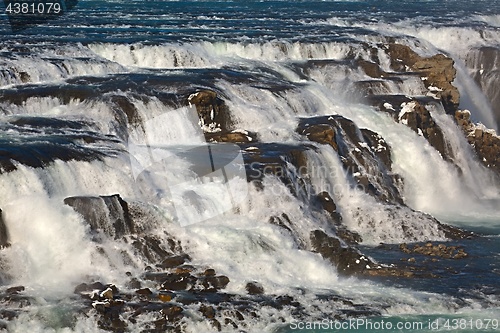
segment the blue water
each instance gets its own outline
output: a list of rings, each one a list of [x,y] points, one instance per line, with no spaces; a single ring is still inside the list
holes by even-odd
[[[309,42],[334,41],[351,38],[353,34],[375,34],[375,32],[352,26],[342,26],[326,23],[331,18],[344,19],[353,24],[364,23],[394,23],[406,20],[414,20],[415,24],[438,26],[469,26],[484,27],[485,23],[474,19],[474,15],[498,15],[500,11],[500,1],[492,1],[157,1],[99,1],[90,0],[79,2],[76,7],[61,17],[39,27],[33,27],[15,34],[11,33],[5,14],[0,17],[0,29],[3,40],[12,43],[27,41],[55,41],[88,43],[95,42],[130,42],[153,43],[199,41],[258,41],[281,40]]]

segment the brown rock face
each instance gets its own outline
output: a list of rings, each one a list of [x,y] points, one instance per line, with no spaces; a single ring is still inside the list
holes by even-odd
[[[470,112],[458,110],[455,114],[456,121],[463,131],[468,141],[474,149],[482,164],[494,171],[500,176],[500,137],[493,132],[480,127],[475,126],[470,120]]]
[[[190,105],[195,105],[200,118],[201,125],[204,126],[204,130],[208,132],[215,132],[219,130],[227,130],[231,124],[231,121],[228,109],[223,100],[219,98],[216,92],[208,90],[202,90],[190,95],[187,100]]]
[[[444,55],[440,54],[435,55],[429,58],[425,58],[420,56],[409,47],[401,44],[389,44],[387,47],[388,53],[391,59],[391,67],[397,71],[415,71],[421,76],[426,87],[434,87],[439,88],[435,91],[436,97],[440,99],[447,113],[452,114],[458,109],[460,95],[458,89],[451,84],[456,75],[456,71],[454,67],[454,61]]]
[[[187,104],[195,106],[200,120],[200,125],[204,131],[207,142],[219,142],[244,143],[255,142],[257,138],[255,133],[250,133],[246,131],[238,131],[233,129],[233,122],[231,118],[229,109],[222,98],[221,99],[215,91],[207,90],[203,90],[190,94],[187,98]]]
[[[434,121],[429,111],[421,104],[417,101],[413,101],[414,106],[411,111],[404,113],[399,120],[400,122],[404,122],[413,130],[417,133],[419,133],[424,136],[435,149],[440,152],[441,156],[445,159],[449,160],[453,160],[453,155],[452,150],[449,146],[440,127]]]

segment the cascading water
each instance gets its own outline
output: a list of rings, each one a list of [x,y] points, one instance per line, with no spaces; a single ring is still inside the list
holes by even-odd
[[[500,180],[495,168],[482,158],[437,97],[443,89],[425,83],[426,78],[391,55],[388,44],[409,45],[419,57],[431,57],[442,50],[454,59],[458,75],[453,83],[461,91],[460,107],[471,109],[471,120],[496,128],[491,105],[461,60],[470,48],[500,45],[496,13],[477,12],[471,17],[463,17],[475,5],[452,1],[442,8],[434,1],[426,2],[421,18],[413,16],[412,2],[403,8],[394,2],[369,6],[356,2],[317,2],[314,10],[309,2],[228,3],[226,8],[211,2],[180,2],[176,5],[153,1],[138,17],[125,16],[130,34],[112,18],[136,5],[126,0],[112,7],[98,0],[77,5],[74,13],[87,13],[96,26],[79,25],[70,13],[51,23],[30,41],[26,32],[0,34],[18,38],[15,44],[0,42],[0,228],[7,230],[7,240],[0,239],[0,331],[17,332],[132,332],[176,330],[184,332],[216,331],[275,332],[296,331],[293,323],[330,319],[340,322],[356,318],[427,323],[420,331],[431,332],[429,324],[459,318],[493,325],[500,305],[497,281],[500,270],[498,251]],[[442,251],[426,256],[414,242],[432,242],[428,247]],[[447,280],[447,287],[434,282],[437,276]],[[485,233],[478,238],[466,230]],[[67,30],[55,34],[64,24]]]

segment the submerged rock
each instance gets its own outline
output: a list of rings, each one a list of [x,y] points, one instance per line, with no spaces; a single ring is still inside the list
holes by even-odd
[[[445,258],[446,259],[462,259],[468,257],[468,255],[461,246],[448,246],[444,244],[434,244],[429,242],[423,245],[415,244],[413,247],[409,247],[406,243],[400,244],[399,248],[403,252],[407,254],[420,254],[428,256]]]

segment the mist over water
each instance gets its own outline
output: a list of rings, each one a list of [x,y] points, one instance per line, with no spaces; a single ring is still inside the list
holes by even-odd
[[[430,112],[452,152],[453,161],[446,160],[423,136],[367,102],[360,84],[372,83],[372,95],[425,97],[427,90],[419,76],[404,75],[392,80],[370,78],[355,61],[377,59],[382,71],[393,72],[384,44],[395,42],[406,45],[422,56],[444,53],[455,60],[461,109],[469,109],[473,121],[498,130],[493,106],[474,78],[464,59],[470,51],[482,47],[500,48],[500,2],[470,1],[317,1],[218,2],[214,1],[89,1],[80,1],[74,9],[59,18],[20,32],[12,32],[5,16],[0,16],[0,206],[11,246],[0,250],[0,290],[22,285],[31,301],[14,320],[5,323],[8,332],[100,332],[96,310],[88,316],[75,314],[83,307],[73,290],[82,282],[102,281],[134,294],[129,277],[138,277],[146,288],[154,288],[153,282],[143,278],[155,263],[138,252],[135,242],[142,237],[153,237],[161,245],[177,239],[195,267],[209,267],[231,279],[224,292],[245,297],[247,281],[258,281],[268,295],[290,295],[305,308],[302,318],[320,320],[348,306],[332,296],[345,298],[373,317],[374,312],[392,321],[411,318],[425,322],[439,318],[498,318],[500,303],[498,295],[500,212],[500,181],[496,174],[481,163],[452,117],[436,101]],[[312,249],[311,231],[320,229],[337,236],[329,216],[307,200],[328,191],[347,229],[362,236],[361,245],[376,262],[394,258],[377,245],[449,240],[432,218],[488,235],[467,241],[475,263],[463,268],[457,259],[448,270],[462,270],[461,277],[446,275],[447,282],[429,279],[371,279],[344,276],[326,259]],[[296,131],[300,123],[322,116],[347,118],[355,124],[357,135],[363,128],[377,133],[391,149],[391,176],[398,175],[402,180],[398,188],[405,205],[377,199],[355,183],[355,173],[346,170],[343,159],[331,146],[310,141]],[[240,135],[258,134],[258,140],[240,146],[228,145],[216,154],[202,132],[216,134],[221,130],[199,119],[193,100],[199,90],[215,91],[228,108],[233,126]],[[278,332],[299,316],[292,307],[267,307],[256,317],[244,316],[245,332]],[[137,223],[135,233],[116,236],[112,213],[99,196],[112,196],[119,193]],[[262,179],[253,179],[244,165],[255,150],[277,165],[287,165],[287,175],[259,174]],[[64,202],[66,198],[86,196],[103,202],[95,216],[104,216],[96,227]],[[198,313],[198,305],[188,304],[183,324],[188,332],[213,331]],[[298,148],[304,149],[306,177],[282,153]],[[144,323],[153,321],[145,313],[127,327],[128,332],[142,332]],[[370,148],[360,135],[356,148]],[[287,228],[271,223],[277,216]],[[4,303],[5,309],[16,309],[15,303]]]

